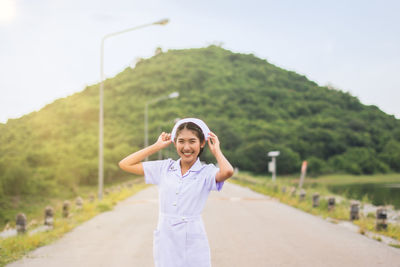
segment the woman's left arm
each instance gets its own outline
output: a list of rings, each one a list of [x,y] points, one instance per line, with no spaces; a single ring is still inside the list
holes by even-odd
[[[219,168],[219,172],[216,175],[216,181],[218,182],[222,182],[226,180],[232,176],[234,172],[232,165],[230,163],[225,157],[222,152],[220,148],[220,143],[218,138],[214,133],[210,132],[209,134],[208,143],[210,149],[212,153],[216,159],[218,163]]]

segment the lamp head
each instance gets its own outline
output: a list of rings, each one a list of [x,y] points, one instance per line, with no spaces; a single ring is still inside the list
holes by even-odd
[[[163,19],[157,22],[152,23],[154,24],[161,25],[165,25],[169,23],[169,19]]]

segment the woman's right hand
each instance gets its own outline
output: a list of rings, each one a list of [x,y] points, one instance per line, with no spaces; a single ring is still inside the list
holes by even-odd
[[[169,133],[162,132],[158,138],[156,145],[160,147],[160,149],[162,149],[168,146],[172,143],[171,136],[171,134]]]
[[[155,144],[144,148],[128,156],[119,162],[120,168],[128,172],[140,175],[144,175],[144,171],[143,166],[141,161],[147,157],[166,147],[172,143],[171,136],[169,133],[162,132]]]

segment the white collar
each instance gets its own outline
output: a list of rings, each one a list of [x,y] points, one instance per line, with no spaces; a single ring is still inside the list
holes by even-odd
[[[186,174],[190,172],[197,172],[204,168],[205,166],[201,163],[199,158],[198,157],[196,161],[186,173]],[[169,168],[168,170],[171,171],[179,171],[179,175],[181,173],[181,169],[180,164],[181,158],[180,158],[172,164]]]

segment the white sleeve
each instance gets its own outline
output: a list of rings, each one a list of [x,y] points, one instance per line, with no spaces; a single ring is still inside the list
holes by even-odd
[[[219,169],[212,164],[208,164],[207,168],[205,168],[206,174],[206,185],[208,190],[211,191],[220,191],[222,188],[224,184],[224,182],[216,182],[216,174],[218,173]]]
[[[143,162],[142,164],[144,172],[145,178],[145,183],[148,184],[159,184],[162,176],[163,170],[166,170],[168,167],[170,162],[170,158],[165,160],[160,160]]]

